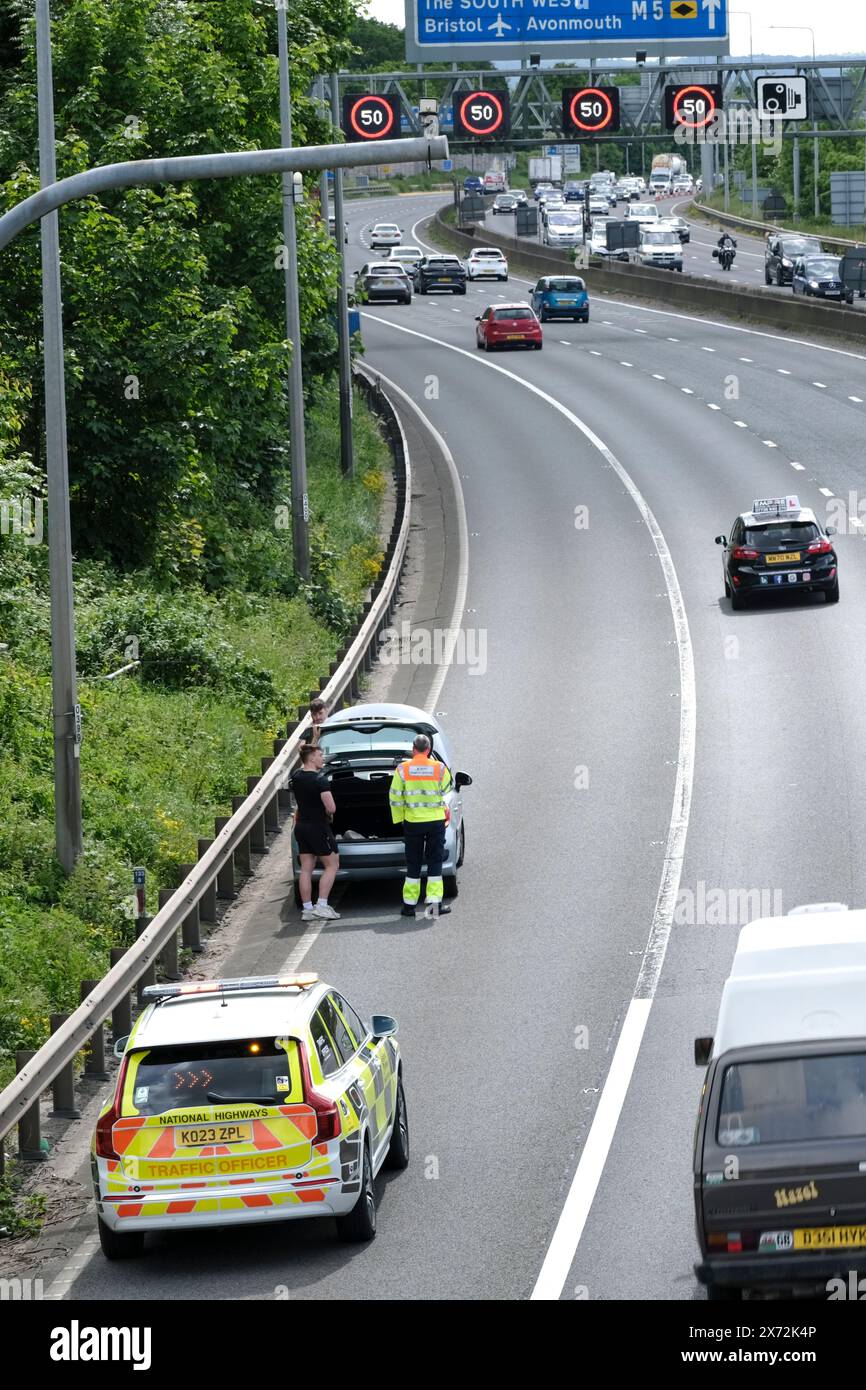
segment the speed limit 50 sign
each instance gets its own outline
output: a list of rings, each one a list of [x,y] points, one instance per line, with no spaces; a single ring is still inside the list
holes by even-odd
[[[565,134],[591,135],[596,133],[618,131],[620,127],[620,92],[618,87],[592,86],[579,89],[563,88],[562,104],[563,130]]]
[[[510,130],[510,107],[507,93],[480,90],[455,94],[453,108],[454,138],[499,138],[508,134]]]
[[[401,129],[401,102],[398,96],[385,96],[370,94],[344,95],[343,102],[343,131],[348,142],[366,142],[399,137]]]
[[[710,124],[723,105],[722,85],[712,83],[704,84],[695,83],[678,86],[666,86],[664,92],[665,129],[672,131],[683,128],[687,130],[702,130]]]

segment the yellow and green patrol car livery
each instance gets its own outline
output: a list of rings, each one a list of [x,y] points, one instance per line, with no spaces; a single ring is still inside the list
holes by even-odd
[[[126,1043],[114,1095],[99,1115],[92,1145],[92,1172],[103,1249],[111,1258],[124,1254],[124,1237],[155,1230],[311,1215],[333,1215],[355,1227],[364,1224],[355,1209],[371,1202],[372,1178],[386,1159],[408,1161],[408,1137],[394,1020],[376,1017],[384,1035],[374,1036],[343,997],[310,975],[279,980],[222,981],[205,985],[150,987],[151,1002]],[[365,1220],[374,1230],[349,1238],[369,1238],[376,1228],[374,1210]]]

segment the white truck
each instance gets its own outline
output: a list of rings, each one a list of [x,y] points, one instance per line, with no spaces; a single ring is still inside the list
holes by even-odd
[[[533,157],[529,159],[529,181],[532,186],[541,182],[548,182],[557,186],[561,186],[563,177],[563,161],[561,155],[549,156]]]
[[[674,181],[687,172],[686,161],[680,155],[660,154],[654,157],[652,163],[649,184],[649,191],[654,194],[659,193],[672,193]]]

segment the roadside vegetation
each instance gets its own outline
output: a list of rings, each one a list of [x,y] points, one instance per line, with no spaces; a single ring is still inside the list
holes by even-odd
[[[768,227],[774,225],[793,231],[863,243],[865,230],[863,225],[850,227],[835,224],[827,217],[817,219],[813,217],[786,215],[770,225],[759,206],[758,220],[766,223]],[[745,202],[738,198],[730,197],[728,211],[731,215],[751,221],[755,220],[751,201]],[[719,191],[706,198],[701,195],[695,200],[722,212],[724,211],[724,193]]]
[[[286,374],[293,346],[285,341],[278,178],[120,191],[74,205],[61,214],[70,480],[78,657],[83,725],[84,854],[68,879],[55,859],[48,573],[38,228],[27,231],[0,257],[0,1087],[12,1076],[15,1049],[38,1047],[48,1034],[48,1013],[76,1007],[80,980],[104,974],[110,946],[131,941],[131,867],[146,867],[150,910],[229,804],[337,652],[382,564],[378,523],[391,460],[386,445],[361,399],[355,400],[356,479],[340,476],[334,314],[338,258],[310,186],[297,214],[313,575],[303,584],[293,569]],[[59,176],[120,159],[279,145],[275,12],[240,0],[179,5],[173,0],[52,0]],[[38,186],[32,3],[6,0],[0,26],[0,211]],[[291,18],[295,137],[299,143],[327,142],[332,132],[305,93],[316,74],[342,67],[350,55],[354,10],[349,0],[298,0]]]

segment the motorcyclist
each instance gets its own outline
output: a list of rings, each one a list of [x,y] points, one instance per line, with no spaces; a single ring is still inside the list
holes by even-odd
[[[729,247],[735,251],[737,247],[737,241],[729,232],[723,231],[718,242],[718,247],[720,251]]]

